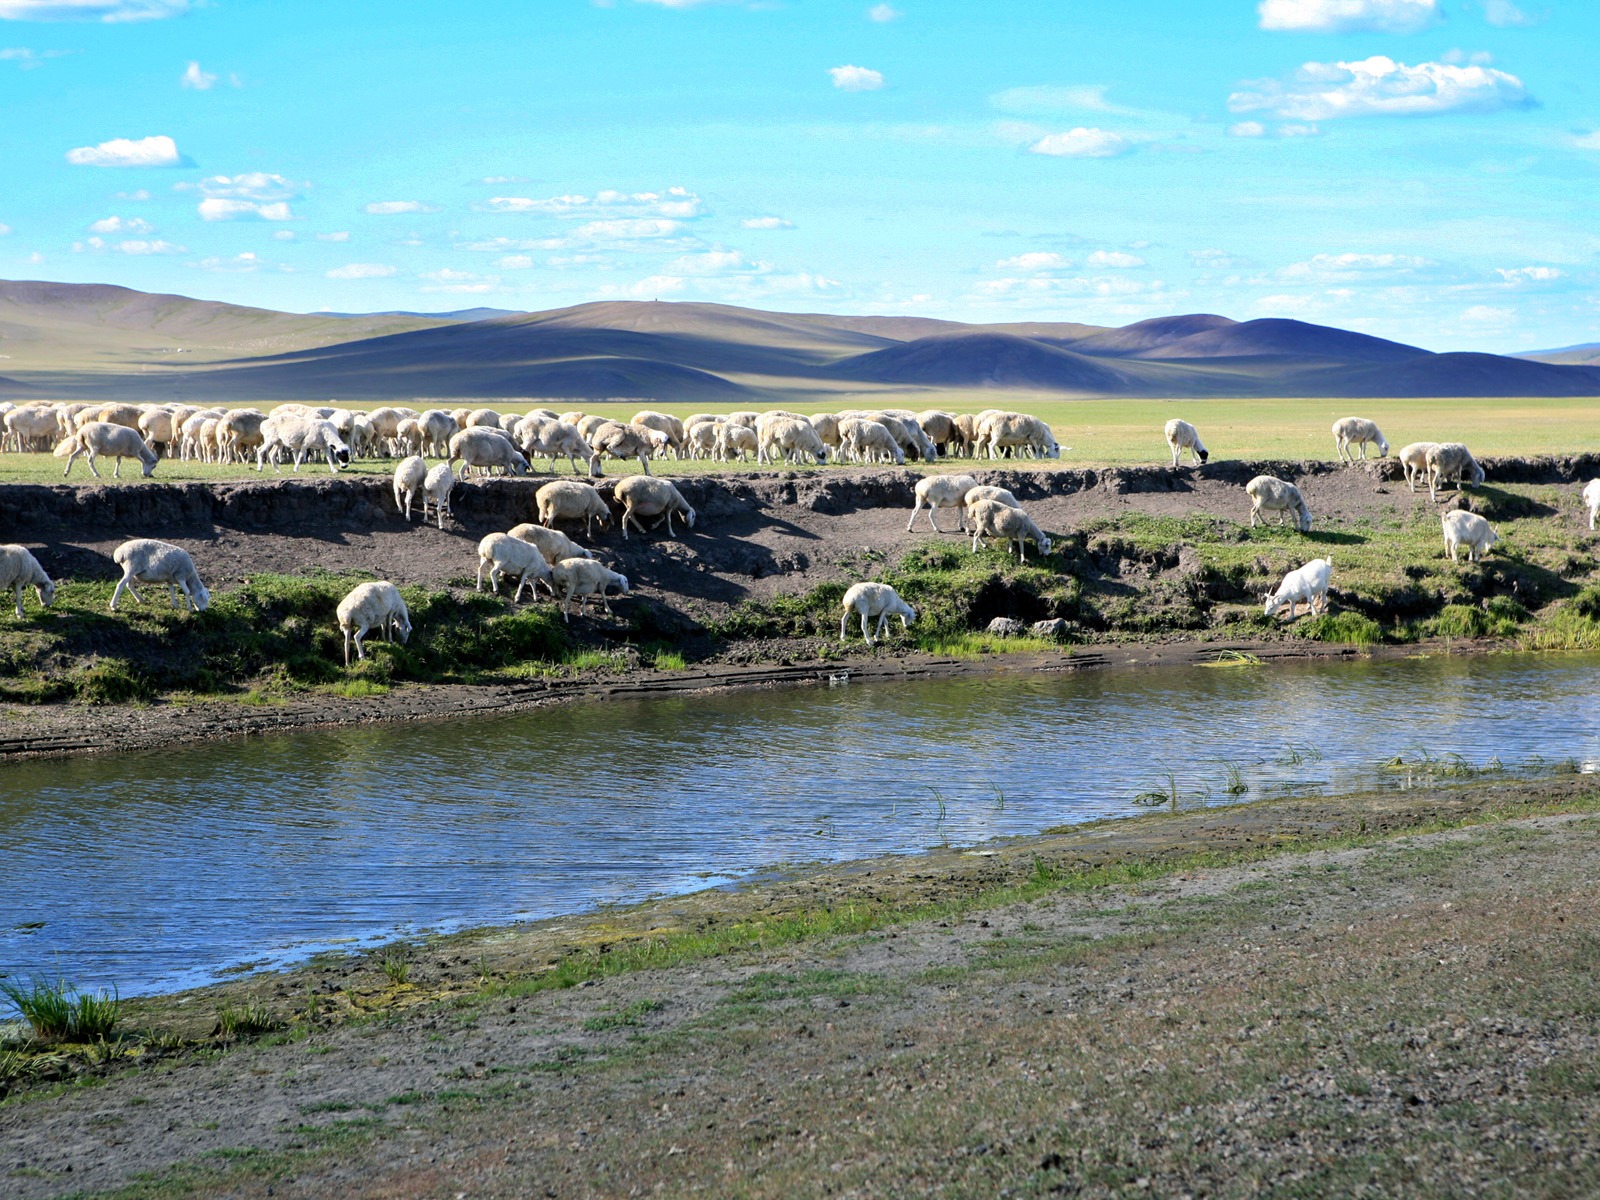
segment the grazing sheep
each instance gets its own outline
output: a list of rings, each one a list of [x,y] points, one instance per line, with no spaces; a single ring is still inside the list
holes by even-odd
[[[80,454],[85,455],[91,473],[98,478],[95,460],[101,456],[114,457],[116,461],[113,477],[120,477],[120,464],[124,457],[140,460],[143,477],[150,477],[158,461],[156,454],[145,442],[137,429],[109,422],[94,421],[85,423],[66,443],[69,449],[64,476],[69,473],[72,464]]]
[[[359,584],[341,600],[337,607],[337,621],[344,639],[344,662],[347,669],[350,664],[350,649],[353,640],[359,660],[365,658],[363,640],[374,627],[382,631],[385,642],[391,644],[397,638],[401,644],[406,644],[412,631],[408,609],[397,588],[387,580]]]
[[[1286,603],[1289,607],[1289,618],[1293,620],[1299,602],[1307,602],[1309,614],[1327,613],[1327,596],[1331,571],[1331,558],[1312,559],[1298,569],[1288,572],[1277,588],[1265,596],[1264,614],[1270,618]]]
[[[896,410],[868,413],[869,418],[881,420],[885,416],[899,422],[905,433],[906,440],[901,444],[909,452],[915,451],[915,456],[923,461],[930,461],[938,457],[938,450],[933,441],[922,427],[917,414],[907,410]]]
[[[536,595],[536,584],[541,580],[549,584],[550,568],[539,548],[532,543],[505,533],[491,533],[481,540],[478,547],[479,563],[475,590],[481,591],[487,569],[491,591],[498,592],[500,580],[507,575],[520,578],[512,603],[519,602],[524,586],[533,587]]]
[[[957,414],[953,420],[954,443],[960,456],[972,456],[975,452],[977,437],[977,416],[973,414]]]
[[[628,527],[631,522],[642,534],[646,530],[638,518],[665,515],[668,535],[673,537],[672,518],[674,513],[682,514],[686,528],[694,528],[696,512],[685,500],[675,485],[668,480],[641,476],[630,476],[618,482],[613,491],[613,496],[624,504],[624,510],[620,523],[624,538],[628,539]]]
[[[609,508],[597,490],[587,483],[561,480],[545,484],[535,493],[539,523],[551,528],[556,520],[584,520],[586,524],[586,536],[593,537],[593,524],[596,519],[603,525],[609,523],[611,516]]]
[[[411,520],[411,507],[413,500],[421,490],[425,482],[428,470],[424,459],[417,454],[404,459],[396,466],[393,478],[393,486],[397,509],[403,512],[406,520]]]
[[[214,423],[225,415],[220,410],[202,410],[193,414],[181,424],[180,458],[187,462],[190,458],[205,459],[207,442],[204,433],[205,422],[209,420]]]
[[[1457,548],[1464,546],[1469,549],[1469,561],[1477,562],[1487,554],[1491,546],[1498,542],[1499,537],[1485,519],[1477,514],[1461,510],[1452,510],[1443,514],[1441,518],[1445,548],[1452,562],[1457,562]]]
[[[479,426],[461,429],[448,440],[449,457],[447,461],[453,465],[458,459],[463,463],[463,470],[477,468],[489,472],[498,467],[510,475],[524,475],[530,472],[529,463],[520,450],[499,429]]]
[[[902,466],[905,461],[904,451],[890,429],[881,422],[846,416],[839,421],[840,454],[861,462],[891,461]]]
[[[1589,510],[1589,527],[1591,531],[1595,529],[1597,516],[1600,516],[1600,477],[1589,481],[1582,490],[1581,496]]]
[[[465,428],[473,428],[484,427],[498,429],[502,429],[506,427],[500,415],[497,411],[489,409],[477,409],[469,413],[463,426]]]
[[[621,595],[629,594],[629,582],[626,576],[610,570],[592,559],[573,558],[560,561],[551,568],[551,584],[555,593],[561,596],[563,621],[569,621],[570,602],[575,597],[580,598],[580,617],[586,615],[586,608],[590,597],[598,597],[608,615],[613,615],[606,593],[608,587],[616,587]]]
[[[272,455],[275,472],[281,474],[276,451],[281,448],[290,451],[294,471],[313,454],[321,452],[326,459],[332,472],[337,473],[340,466],[350,464],[350,450],[330,420],[288,414],[280,417],[269,417],[261,426],[263,440],[257,451],[257,471],[261,471],[268,454]]]
[[[948,454],[948,446],[959,442],[959,434],[956,428],[955,419],[952,415],[941,410],[928,410],[915,414],[915,420],[938,453]]]
[[[151,451],[156,451],[158,446],[164,448],[168,456],[177,440],[175,432],[173,410],[162,407],[149,408],[141,414],[138,421],[138,427]]]
[[[721,427],[721,423],[710,421],[703,421],[686,425],[685,434],[685,448],[690,459],[711,458],[717,453],[718,431]]]
[[[52,441],[61,433],[56,413],[46,408],[29,406],[18,408],[6,413],[4,417],[5,436],[7,448],[20,452],[50,450]]]
[[[1486,474],[1463,443],[1441,443],[1429,450],[1426,455],[1430,499],[1437,500],[1437,489],[1445,480],[1453,480],[1459,489],[1469,484],[1478,485],[1484,482]]]
[[[923,478],[916,483],[914,505],[906,530],[911,531],[917,511],[926,507],[928,524],[936,533],[940,531],[933,516],[937,508],[953,508],[959,510],[958,531],[965,531],[965,509],[967,493],[978,486],[975,479],[968,475],[931,475]]]
[[[1265,513],[1278,513],[1280,525],[1289,513],[1295,513],[1296,527],[1303,534],[1311,531],[1312,516],[1301,493],[1295,485],[1271,476],[1260,475],[1255,477],[1244,486],[1252,501],[1251,526],[1265,522]]]
[[[425,452],[435,457],[444,458],[449,454],[449,442],[451,437],[459,431],[459,425],[451,415],[443,410],[431,409],[426,411],[417,419],[424,438]]]
[[[1172,465],[1175,470],[1179,466],[1182,450],[1189,450],[1195,466],[1208,462],[1209,454],[1196,429],[1190,422],[1175,418],[1166,422],[1164,431],[1166,440],[1173,457]]]
[[[1426,477],[1427,467],[1427,454],[1440,444],[1432,442],[1415,442],[1403,447],[1399,453],[1398,457],[1402,465],[1409,488],[1414,494],[1418,478]]]
[[[685,423],[672,416],[651,410],[646,410],[635,414],[629,423],[633,426],[658,432],[665,436],[667,446],[673,451],[674,457],[682,457],[685,445],[686,428]]]
[[[451,513],[450,494],[456,482],[456,476],[447,462],[437,464],[427,472],[423,485],[422,511],[421,518],[424,523],[427,518],[429,503],[431,502],[435,511],[438,529],[442,530],[444,517]]]
[[[194,611],[203,611],[209,607],[209,593],[201,582],[192,559],[188,553],[179,547],[154,539],[135,539],[122,543],[113,553],[113,561],[123,567],[123,575],[117,584],[109,605],[111,611],[117,611],[118,600],[125,589],[138,602],[144,602],[134,587],[135,583],[166,583],[174,607],[185,607],[179,600],[180,592]]]
[[[417,419],[407,418],[398,423],[395,439],[396,447],[408,455],[420,455],[425,447],[425,436]]]
[[[1355,462],[1354,455],[1350,453],[1350,446],[1360,445],[1362,461],[1367,460],[1367,447],[1369,443],[1377,445],[1380,457],[1386,457],[1389,452],[1389,445],[1375,423],[1362,418],[1346,417],[1335,422],[1330,429],[1336,440],[1336,447],[1340,461]]]
[[[741,461],[746,461],[749,453],[753,451],[759,453],[758,439],[753,427],[726,422],[715,426],[716,449],[718,456],[722,461],[730,461],[736,453]]]
[[[868,646],[874,646],[871,623],[875,620],[877,633],[880,638],[884,636],[890,617],[898,615],[905,630],[916,617],[915,609],[898,596],[893,586],[876,582],[865,582],[852,585],[843,596],[840,635],[841,642],[847,641],[847,626],[852,613],[859,614],[863,635]]]
[[[19,544],[0,545],[0,592],[10,590],[14,592],[16,618],[20,619],[24,617],[23,594],[26,587],[33,586],[42,607],[49,607],[53,602],[56,586],[30,551]]]
[[[394,440],[397,436],[399,423],[409,417],[415,417],[419,415],[403,409],[394,407],[379,407],[366,415],[372,426],[374,439],[385,452],[392,454]]]
[[[1013,412],[992,413],[979,422],[977,453],[981,456],[986,451],[990,459],[999,459],[1003,450],[1027,451],[1035,457],[1059,459],[1061,451],[1048,425],[1037,417]]]
[[[620,460],[637,457],[645,475],[650,475],[649,459],[656,449],[655,441],[646,434],[656,431],[647,431],[606,420],[587,436],[594,453],[591,463],[591,474],[597,476],[601,474],[601,455],[607,455]]]
[[[750,428],[754,430],[761,414],[753,411],[737,411],[726,415],[726,423]]]
[[[595,451],[574,425],[559,421],[547,422],[541,426],[537,438],[526,446],[529,451],[550,458],[554,472],[556,457],[567,456],[574,475],[580,474],[576,459],[581,457],[587,465],[595,459]]]
[[[508,531],[510,536],[537,546],[547,563],[555,563],[567,558],[594,558],[593,552],[576,544],[562,532],[535,523],[522,523]]]
[[[833,451],[837,452],[841,444],[841,436],[839,428],[840,418],[833,413],[818,413],[810,415],[808,419],[817,433],[820,440]]]
[[[965,498],[964,505],[969,508],[981,500],[993,500],[1011,507],[1020,509],[1022,506],[1013,493],[1007,489],[992,485],[979,485],[969,489]]]
[[[260,447],[264,440],[263,426],[268,417],[256,409],[230,410],[218,418],[215,434],[221,457],[224,461],[246,461],[246,452]]]
[[[826,464],[828,450],[807,419],[786,417],[774,420],[758,431],[758,459],[764,455],[768,461],[776,462],[779,452],[787,463],[800,463],[808,454],[818,466]]]
[[[973,552],[977,552],[984,539],[999,538],[1016,545],[1020,560],[1025,562],[1025,542],[1034,541],[1041,555],[1049,554],[1052,542],[1021,509],[1012,507],[995,500],[980,500],[968,507],[967,516],[971,526]]]

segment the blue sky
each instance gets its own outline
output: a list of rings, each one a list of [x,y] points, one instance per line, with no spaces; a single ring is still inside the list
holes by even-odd
[[[903,313],[982,321],[1055,319],[1115,324],[1176,312],[1300,317],[1445,349],[1515,350],[1600,340],[1595,186],[1600,160],[1600,103],[1591,58],[1600,41],[1600,4],[1550,0],[498,0],[449,5],[411,0],[0,0],[0,277],[103,282],[300,311],[498,307],[537,310],[597,299],[698,299],[795,311]]]

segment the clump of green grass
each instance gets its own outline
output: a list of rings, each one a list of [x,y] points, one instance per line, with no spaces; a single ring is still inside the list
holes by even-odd
[[[120,1017],[121,1003],[115,990],[86,992],[59,978],[54,983],[40,976],[25,984],[10,980],[0,980],[0,992],[32,1029],[35,1036],[46,1041],[77,1043],[95,1043],[110,1037]]]
[[[591,1032],[602,1032],[614,1029],[636,1026],[641,1023],[641,1019],[664,1008],[664,1003],[647,999],[635,1002],[619,1010],[602,1013],[583,1022],[581,1028]]]
[[[282,1023],[264,1003],[248,1002],[237,1005],[227,1002],[218,1009],[216,1032],[226,1039],[256,1036],[280,1028]]]
[[[403,985],[409,982],[410,958],[407,948],[400,946],[386,948],[380,961],[381,968],[390,982],[396,985]]]
[[[1373,645],[1382,641],[1383,631],[1378,622],[1360,613],[1345,611],[1336,614],[1326,613],[1313,617],[1297,627],[1299,636],[1312,640],[1334,643],[1361,645]]]

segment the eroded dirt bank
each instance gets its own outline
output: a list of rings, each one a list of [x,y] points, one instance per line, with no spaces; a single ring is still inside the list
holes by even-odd
[[[1600,862],[1600,796],[1592,779],[1567,779],[1256,805],[1120,821],[965,851],[848,864],[734,892],[706,892],[621,912],[449,939],[414,951],[411,980],[397,987],[373,958],[334,962],[142,1005],[134,1020],[199,1031],[225,1000],[316,1013],[290,1042],[152,1058],[91,1088],[21,1096],[0,1109],[0,1171],[9,1196],[42,1197],[115,1188],[151,1171],[128,1195],[304,1196],[935,1195],[1589,1195],[1600,1187],[1600,1012],[1592,998],[1600,909],[1591,881]],[[543,992],[517,987],[563,965],[729,928],[771,930],[737,950]],[[843,936],[795,940],[782,932],[823,910],[885,914]],[[385,1021],[329,1026],[335,1012],[389,1012]],[[932,901],[923,919],[891,917]]]

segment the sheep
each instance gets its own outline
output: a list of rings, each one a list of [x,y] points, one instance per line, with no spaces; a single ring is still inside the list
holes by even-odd
[[[425,452],[439,458],[445,458],[449,453],[449,440],[460,428],[455,419],[447,412],[437,409],[425,410],[417,420],[424,437]]]
[[[763,431],[758,431],[758,459],[764,454],[769,461],[776,461],[777,452],[781,452],[784,459],[792,463],[800,461],[808,453],[820,467],[827,461],[827,448],[808,421],[802,418],[780,418],[769,423]]]
[[[463,428],[473,428],[484,427],[498,429],[507,428],[499,413],[490,409],[477,409],[470,412],[463,424]]]
[[[917,414],[910,411],[898,409],[869,413],[869,418],[881,420],[886,416],[898,422],[905,432],[906,440],[901,444],[908,450],[915,451],[917,457],[924,461],[930,461],[938,456],[937,446],[922,427]]]
[[[552,528],[555,520],[586,520],[586,536],[593,537],[593,524],[596,519],[603,525],[609,523],[611,516],[609,508],[596,489],[587,483],[561,480],[545,484],[535,492],[539,523]]]
[[[1413,493],[1417,490],[1416,485],[1418,479],[1426,477],[1427,467],[1426,459],[1428,453],[1440,444],[1432,442],[1415,442],[1403,447],[1399,453],[1398,457],[1402,465],[1409,488]]]
[[[32,586],[42,607],[49,607],[54,599],[56,586],[30,551],[19,544],[0,545],[0,592],[10,590],[14,592],[16,618],[24,618],[23,595],[25,588]]]
[[[1024,414],[1003,412],[992,414],[980,422],[978,428],[978,452],[981,456],[986,449],[988,458],[998,459],[1003,449],[1025,450],[1037,457],[1059,459],[1061,451],[1048,425],[1038,418]]]
[[[1589,527],[1591,531],[1595,529],[1597,516],[1600,516],[1600,477],[1589,481],[1582,490],[1581,496],[1589,511]]]
[[[174,414],[172,410],[164,407],[154,407],[142,412],[138,420],[138,426],[152,452],[159,446],[164,448],[169,456],[171,447],[176,441],[173,422]]]
[[[954,508],[959,510],[958,531],[965,531],[965,505],[968,492],[978,486],[977,481],[970,475],[931,475],[923,478],[916,483],[914,506],[906,530],[911,531],[917,512],[926,506],[928,524],[936,533],[940,531],[933,516],[937,508]]]
[[[847,641],[847,626],[852,613],[859,614],[863,635],[869,648],[875,644],[870,623],[875,620],[879,638],[884,636],[890,617],[897,616],[901,619],[903,628],[907,629],[917,615],[913,607],[900,598],[891,585],[875,582],[863,582],[852,585],[843,596],[840,635],[841,642]]]
[[[580,617],[586,615],[586,606],[591,595],[598,597],[608,615],[613,615],[606,593],[608,587],[616,587],[621,595],[629,593],[629,582],[626,576],[610,570],[592,559],[570,558],[556,563],[551,569],[551,583],[554,591],[561,596],[563,620],[570,622],[570,602],[575,597],[580,598]]]
[[[723,461],[730,461],[735,453],[745,462],[748,452],[759,450],[756,432],[752,427],[726,422],[716,426],[716,446],[718,457]]]
[[[419,455],[413,455],[404,459],[396,466],[393,478],[393,488],[397,509],[402,511],[407,521],[411,520],[411,508],[413,500],[424,485],[428,471],[425,460]]]
[[[809,415],[808,419],[817,433],[820,440],[833,451],[837,452],[841,444],[841,437],[839,429],[840,419],[833,413],[817,413]]]
[[[970,456],[975,453],[977,438],[977,419],[975,414],[957,414],[953,419],[953,438],[959,454],[963,456]]]
[[[1458,547],[1466,546],[1469,551],[1469,561],[1480,561],[1500,538],[1485,519],[1477,514],[1461,510],[1452,510],[1443,514],[1441,519],[1445,548],[1452,562],[1458,562],[1457,553]]]
[[[445,515],[451,513],[450,494],[456,482],[456,477],[448,462],[437,464],[428,471],[423,483],[422,511],[421,518],[425,523],[430,501],[435,511],[438,529],[442,530]]]
[[[264,414],[254,409],[231,410],[218,418],[215,435],[222,457],[229,461],[245,461],[245,451],[258,449],[264,441],[263,425],[267,419]]]
[[[56,414],[48,409],[33,407],[24,407],[5,413],[4,426],[8,447],[20,452],[26,450],[50,450],[50,444],[60,432]]]
[[[359,583],[337,605],[337,623],[343,635],[345,667],[349,667],[352,640],[355,646],[358,660],[365,658],[363,640],[374,627],[382,631],[385,642],[391,644],[396,638],[402,644],[406,644],[412,631],[408,608],[395,585],[387,581]]]
[[[905,455],[914,455],[924,457],[924,445],[926,439],[920,428],[887,411],[873,410],[869,411],[853,411],[841,415],[841,420],[864,420],[882,425],[902,452],[902,460]],[[843,439],[843,432],[841,428],[841,443]]]
[[[1288,572],[1277,588],[1264,596],[1264,614],[1270,618],[1286,603],[1289,607],[1289,618],[1294,619],[1299,601],[1307,602],[1309,614],[1326,613],[1331,564],[1331,557],[1311,560],[1298,569]]]
[[[635,414],[629,424],[636,427],[654,430],[665,435],[667,439],[667,444],[673,451],[675,457],[682,457],[685,441],[685,423],[672,416],[651,410],[646,410]]]
[[[967,508],[967,516],[971,524],[972,549],[975,554],[985,538],[1001,538],[1016,545],[1020,560],[1025,562],[1025,542],[1034,541],[1041,555],[1049,554],[1052,542],[1021,509],[1012,507],[995,500],[979,500]]]
[[[123,575],[116,586],[109,605],[110,611],[116,612],[120,595],[125,589],[139,604],[144,602],[134,587],[134,583],[166,583],[174,607],[185,607],[178,598],[181,593],[195,612],[204,611],[209,607],[209,593],[202,583],[190,555],[180,547],[154,539],[134,539],[120,544],[113,553],[113,561],[123,568]]]
[[[196,412],[184,421],[180,427],[181,438],[180,447],[180,458],[187,462],[191,457],[204,460],[206,452],[206,441],[203,435],[204,424],[208,420],[215,422],[225,415],[219,410],[212,409]]]
[[[92,421],[111,423],[139,431],[139,420],[143,412],[138,405],[114,403],[89,408],[78,413],[74,418],[77,429]]]
[[[631,476],[617,482],[613,492],[614,497],[623,503],[624,510],[620,523],[624,538],[628,539],[628,527],[630,522],[642,533],[646,532],[638,517],[665,516],[669,536],[673,536],[672,517],[674,513],[682,514],[686,528],[693,529],[696,518],[695,511],[685,500],[675,485],[668,480],[638,476]]]
[[[761,414],[753,411],[742,410],[727,414],[726,423],[754,429]]]
[[[545,422],[536,439],[526,447],[530,453],[537,453],[551,460],[553,472],[556,457],[567,456],[575,476],[579,473],[577,458],[582,457],[587,463],[595,460],[595,452],[575,426],[564,422]]]
[[[1179,465],[1182,451],[1187,449],[1191,454],[1195,466],[1208,462],[1209,452],[1201,440],[1197,430],[1190,422],[1175,418],[1166,422],[1164,431],[1166,440],[1173,457],[1172,465],[1175,470]]]
[[[413,417],[418,415],[396,407],[380,407],[367,414],[372,426],[374,438],[386,451],[392,452],[393,442],[397,435],[399,423],[408,417]]]
[[[555,563],[567,558],[594,558],[593,552],[576,544],[562,532],[532,523],[522,523],[508,531],[510,536],[537,546],[547,563]]]
[[[941,410],[928,410],[915,414],[916,421],[938,453],[947,454],[949,445],[958,441],[959,436],[956,428],[955,419],[952,415]]]
[[[1301,493],[1295,485],[1271,476],[1262,475],[1255,477],[1244,486],[1252,501],[1251,526],[1266,522],[1263,514],[1277,512],[1281,525],[1287,514],[1293,512],[1296,517],[1296,528],[1304,534],[1311,531],[1312,516]]]
[[[1367,445],[1372,442],[1378,446],[1380,458],[1389,454],[1389,445],[1376,424],[1370,420],[1354,417],[1347,417],[1336,421],[1330,429],[1336,440],[1336,448],[1340,461],[1355,462],[1354,455],[1350,453],[1350,446],[1360,445],[1362,461],[1367,460]]]
[[[590,415],[576,414],[575,419],[571,422],[587,440],[591,440],[598,429],[607,424],[620,424],[610,418],[596,414]],[[565,416],[561,419],[566,420]]]
[[[498,429],[479,426],[462,429],[451,437],[448,444],[450,465],[461,460],[464,469],[480,468],[490,473],[497,466],[510,475],[524,475],[530,472],[529,463],[520,450]]]
[[[685,447],[690,458],[711,458],[717,453],[718,431],[721,427],[720,423],[709,421],[703,421],[685,426]]]
[[[979,485],[969,489],[964,500],[964,506],[969,508],[981,500],[992,500],[1020,510],[1022,506],[1013,493],[1007,489],[992,485]]]
[[[591,475],[601,475],[601,457],[604,453],[620,460],[637,457],[645,475],[651,475],[649,459],[656,449],[655,441],[646,435],[648,431],[606,420],[587,437],[595,454],[591,460]]]
[[[350,460],[349,447],[338,434],[332,422],[321,418],[310,418],[293,414],[278,417],[270,417],[261,425],[262,443],[257,449],[257,471],[261,471],[268,455],[272,455],[275,473],[282,474],[277,458],[277,449],[282,448],[290,451],[294,471],[313,454],[321,452],[328,462],[331,472],[336,473],[341,465],[348,465]]]
[[[1435,446],[1426,453],[1430,499],[1437,501],[1437,488],[1447,479],[1456,482],[1458,489],[1465,486],[1483,484],[1486,474],[1463,443],[1443,443]]]
[[[842,457],[847,454],[857,461],[881,461],[886,458],[898,465],[903,465],[905,461],[904,451],[887,426],[880,422],[853,417],[846,417],[839,421],[840,452]]]
[[[120,477],[120,464],[124,457],[140,460],[143,477],[150,477],[158,461],[156,454],[145,442],[137,429],[109,422],[93,421],[84,424],[68,441],[69,450],[64,476],[70,473],[71,466],[80,454],[85,454],[91,474],[99,478],[94,462],[98,456],[115,457],[114,478]]]
[[[519,577],[519,582],[512,603],[516,604],[520,599],[524,586],[532,587],[536,595],[538,581],[550,581],[550,568],[537,545],[504,533],[491,533],[481,540],[478,547],[479,563],[475,590],[481,591],[486,570],[491,591],[497,592],[501,578],[509,575]]]
[[[413,418],[406,418],[397,425],[395,442],[398,449],[405,452],[408,456],[421,454],[425,447],[425,436],[418,421]]]

